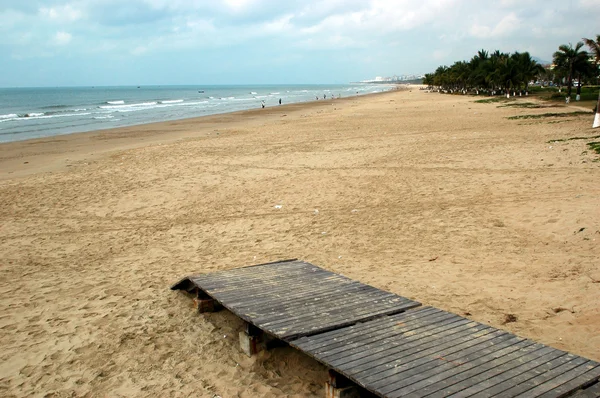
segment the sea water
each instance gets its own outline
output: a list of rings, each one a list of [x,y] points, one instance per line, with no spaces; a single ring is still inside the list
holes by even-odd
[[[347,85],[301,85],[223,86],[160,86],[37,88],[0,88],[0,142],[6,142],[134,125],[153,122],[181,119],[257,108],[278,106],[280,98],[282,104],[310,101],[358,95],[390,90],[391,86],[376,84],[351,84]]]

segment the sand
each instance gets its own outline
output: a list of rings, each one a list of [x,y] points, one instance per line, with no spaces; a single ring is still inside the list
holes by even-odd
[[[571,112],[575,108],[523,109],[476,103],[474,97],[445,95],[412,89],[371,96],[281,107],[0,145],[0,396],[66,396],[322,397],[326,371],[321,365],[289,348],[278,348],[249,359],[239,349],[236,336],[243,324],[229,312],[198,315],[187,297],[168,288],[184,275],[297,257],[355,279],[573,353],[600,361],[600,164],[582,140],[547,143],[551,140],[600,134],[591,128],[593,116],[512,120],[508,116],[553,112]]]

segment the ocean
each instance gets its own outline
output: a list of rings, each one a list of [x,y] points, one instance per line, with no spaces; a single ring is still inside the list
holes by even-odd
[[[376,84],[349,84],[347,85],[278,85],[184,86],[78,87],[48,88],[0,88],[0,142],[7,142],[60,135],[78,132],[83,132],[162,121],[173,120],[259,108],[263,102],[266,107],[277,106],[280,100],[285,104],[313,101],[317,98],[345,97],[390,90],[391,86]]]

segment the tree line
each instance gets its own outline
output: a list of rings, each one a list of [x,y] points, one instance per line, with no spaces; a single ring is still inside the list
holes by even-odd
[[[577,85],[577,94],[581,93],[581,86],[584,82],[597,84],[600,72],[600,34],[594,39],[585,38],[574,46],[570,44],[561,44],[553,55],[553,65],[544,66],[535,61],[528,52],[503,53],[499,51],[489,52],[481,50],[468,61],[459,61],[450,66],[439,66],[434,73],[425,74],[423,84],[448,92],[478,93],[482,92],[494,95],[503,93],[509,96],[518,92],[523,92],[527,93],[530,82],[540,80],[553,83],[559,86],[565,85],[567,89],[567,98],[571,98],[571,91],[574,81]],[[584,47],[589,47],[589,53]]]

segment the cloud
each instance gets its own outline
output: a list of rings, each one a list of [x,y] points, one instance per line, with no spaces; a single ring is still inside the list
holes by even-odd
[[[515,13],[510,13],[505,16],[494,26],[490,26],[475,24],[471,26],[469,33],[473,36],[479,38],[494,38],[505,37],[518,30],[522,21],[517,17]]]
[[[328,69],[336,79],[350,78],[362,80],[365,74],[383,75],[387,69],[392,74],[429,72],[440,63],[470,58],[477,50],[523,51],[533,48],[532,55],[548,60],[560,44],[579,41],[581,37],[594,37],[598,33],[597,12],[600,8],[599,0],[501,0],[497,2],[466,0],[253,0],[205,1],[201,0],[0,0],[0,63],[13,59],[27,60],[53,56],[53,62],[69,65],[83,64],[93,59],[107,67],[94,64],[100,71],[118,63],[124,69],[138,67],[132,74],[139,72],[139,56],[151,59],[156,68],[146,68],[143,72],[156,77],[176,65],[203,64],[202,71],[213,77],[226,72],[218,65],[229,64],[228,74],[250,76],[252,67],[264,70],[274,58],[292,75],[324,76]],[[5,73],[10,84],[22,74],[16,62],[13,74]],[[324,60],[327,67],[314,67],[314,60]]]
[[[83,14],[81,10],[75,8],[69,4],[53,7],[43,7],[39,9],[39,13],[43,20],[44,19],[57,21],[64,22],[71,22],[76,21],[82,18]]]
[[[52,43],[55,45],[60,46],[64,46],[70,43],[72,39],[72,35],[71,34],[67,32],[59,31],[53,36]]]

